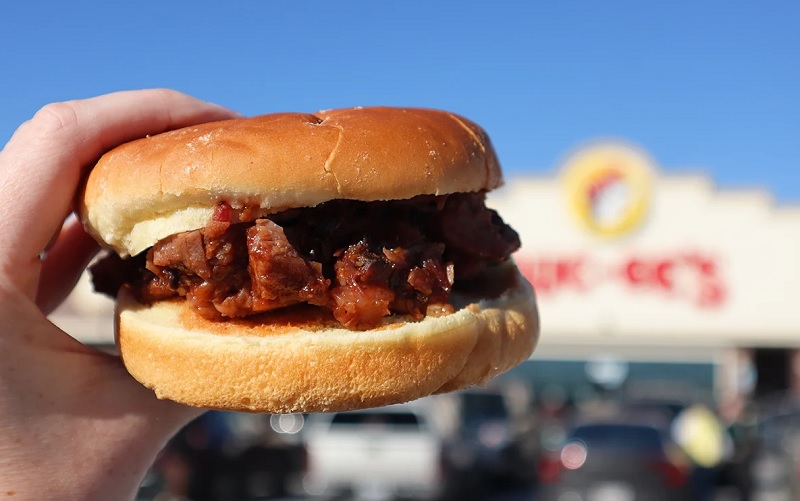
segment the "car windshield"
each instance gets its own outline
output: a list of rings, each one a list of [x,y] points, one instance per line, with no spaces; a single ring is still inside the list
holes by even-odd
[[[359,412],[355,413],[340,413],[335,415],[332,420],[332,426],[347,425],[382,426],[401,427],[409,429],[416,429],[420,426],[418,416],[413,413],[407,412]]]
[[[601,450],[613,453],[621,453],[647,455],[659,455],[663,453],[662,437],[659,431],[652,427],[635,425],[601,424],[603,425],[591,425],[578,427],[569,437],[568,442],[581,441],[588,449]]]
[[[469,421],[477,419],[506,419],[509,415],[502,395],[473,393],[466,393],[460,396],[462,399],[461,408],[465,421]]]

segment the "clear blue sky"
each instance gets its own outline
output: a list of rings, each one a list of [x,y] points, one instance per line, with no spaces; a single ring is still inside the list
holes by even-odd
[[[459,112],[482,124],[490,132],[506,170],[513,173],[550,171],[574,146],[599,137],[620,137],[644,147],[665,169],[704,169],[722,186],[764,186],[785,202],[800,202],[800,1],[654,1],[404,2],[207,2],[171,1],[107,2],[26,0],[0,3],[0,144],[4,144],[18,125],[49,101],[86,97],[120,89],[168,86],[253,114],[275,111],[313,111],[323,108],[377,104],[439,107]]]

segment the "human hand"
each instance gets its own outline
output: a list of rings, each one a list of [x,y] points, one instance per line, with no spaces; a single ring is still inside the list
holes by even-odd
[[[0,190],[3,194],[3,214],[0,220],[0,449],[0,499],[133,499],[141,478],[169,437],[201,411],[160,400],[128,375],[118,358],[82,345],[50,323],[45,317],[69,292],[98,247],[70,215],[82,173],[106,151],[119,144],[146,135],[203,122],[232,118],[233,112],[170,90],[145,90],[110,94],[85,100],[47,105],[18,129],[0,154]]]

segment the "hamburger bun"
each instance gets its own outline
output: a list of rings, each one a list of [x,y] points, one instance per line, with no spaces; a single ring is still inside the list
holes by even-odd
[[[273,413],[338,411],[381,406],[480,384],[526,360],[535,347],[538,319],[531,285],[512,267],[510,288],[498,298],[467,303],[450,315],[414,321],[394,316],[379,327],[368,331],[352,331],[341,327],[331,318],[301,306],[279,314],[270,314],[254,319],[219,322],[206,320],[186,308],[183,300],[164,301],[148,306],[139,304],[128,294],[120,295],[117,340],[127,370],[145,386],[153,390],[158,397],[204,408]]]
[[[320,112],[315,115],[295,113],[276,114],[197,125],[129,142],[103,155],[89,175],[79,209],[84,224],[92,235],[122,256],[135,255],[169,235],[203,227],[209,221],[218,202],[225,199],[235,210],[250,206],[259,207],[263,215],[299,207],[311,207],[333,199],[369,201],[405,199],[424,194],[444,194],[495,189],[502,184],[501,169],[487,134],[471,121],[448,112],[421,109],[355,108]]]
[[[488,136],[478,125],[449,112],[423,109],[357,108],[308,114],[286,113],[203,124],[136,140],[107,152],[89,173],[77,209],[84,226],[101,244],[123,257],[138,255],[166,237],[206,227],[221,201],[231,207],[230,223],[341,199],[367,202],[410,199],[419,195],[441,195],[487,191],[502,185],[501,169]],[[481,383],[529,358],[536,344],[540,328],[533,290],[510,259],[486,272],[489,281],[503,284],[489,299],[476,290],[450,295],[455,312],[418,320],[397,314],[386,317],[375,329],[355,331],[343,327],[324,309],[302,304],[243,318],[216,321],[201,317],[180,298],[140,304],[124,286],[118,297],[116,329],[121,358],[130,373],[159,397],[205,408],[273,413],[335,411],[386,405]]]

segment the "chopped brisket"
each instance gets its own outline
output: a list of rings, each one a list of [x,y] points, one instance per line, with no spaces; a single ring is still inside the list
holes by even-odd
[[[268,219],[259,219],[247,230],[248,268],[251,281],[252,312],[262,312],[297,303],[304,302],[319,306],[325,306],[328,302],[328,290],[331,282],[323,276],[321,264],[301,257],[287,239],[282,228]],[[243,311],[240,317],[251,313]]]
[[[208,318],[243,317],[298,303],[307,303],[329,309],[340,323],[351,329],[370,329],[391,313],[406,314],[418,320],[428,314],[441,314],[454,311],[447,301],[455,281],[473,279],[487,266],[504,260],[519,247],[518,235],[484,204],[485,193],[466,193],[440,196],[420,196],[404,201],[366,202],[335,200],[313,208],[293,209],[248,222],[232,224],[228,205],[220,203],[207,227],[166,237],[143,254],[124,261],[114,256],[97,263],[93,268],[96,289],[113,296],[124,282],[131,285],[140,302],[149,302],[182,295],[198,313]],[[239,221],[255,218],[240,216]]]

